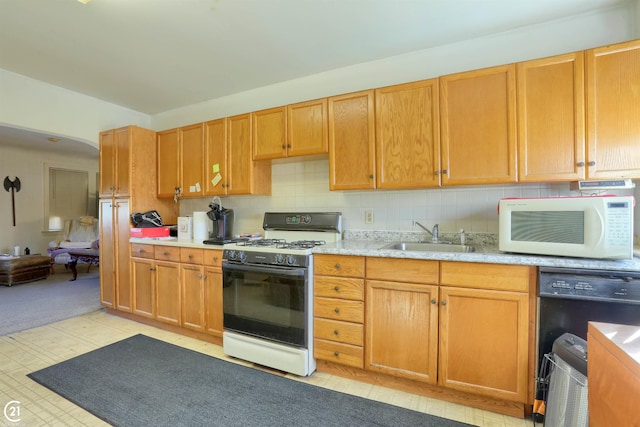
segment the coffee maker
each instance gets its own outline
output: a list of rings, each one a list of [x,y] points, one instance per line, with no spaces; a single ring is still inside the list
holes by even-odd
[[[210,234],[210,240],[223,242],[230,241],[233,237],[233,231],[234,213],[232,209],[227,209],[222,207],[220,198],[218,196],[214,196],[213,200],[209,205],[210,211],[206,214],[212,221],[213,225]]]

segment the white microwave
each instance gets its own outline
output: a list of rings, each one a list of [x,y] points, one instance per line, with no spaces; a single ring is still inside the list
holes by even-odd
[[[530,198],[507,198],[499,201],[499,251],[509,252],[589,258],[628,259],[633,258],[633,228],[635,199],[631,196],[612,196]]]

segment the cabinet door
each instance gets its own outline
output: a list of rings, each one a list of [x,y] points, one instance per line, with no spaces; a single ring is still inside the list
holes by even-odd
[[[182,327],[198,331],[204,331],[205,324],[204,303],[204,266],[192,264],[182,264],[180,268],[181,280],[181,305]]]
[[[412,284],[392,282],[366,280],[366,330],[365,363],[366,369],[383,372],[397,376],[415,379],[432,384],[436,383],[438,349],[438,287],[433,285]]]
[[[158,185],[157,194],[158,198],[173,198],[176,193],[176,189],[180,188],[180,146],[179,142],[178,129],[172,129],[157,133],[157,181]]]
[[[100,258],[100,299],[103,306],[110,308],[114,308],[116,287],[115,286],[115,272],[116,264],[113,256],[115,241],[113,208],[112,199],[100,199],[99,205],[100,211],[100,244],[99,248]]]
[[[180,128],[181,163],[180,172],[180,185],[183,191],[183,197],[200,197],[204,196],[203,177],[204,153],[204,123],[194,125]]]
[[[251,193],[252,176],[251,125],[250,114],[243,114],[228,118],[228,136],[229,158],[229,186],[227,189],[227,194],[247,194]]]
[[[524,293],[445,287],[440,287],[440,327],[438,383],[446,387],[507,400],[526,403],[528,384],[528,331],[529,313],[528,294]]]
[[[204,181],[205,195],[210,196],[217,195],[221,196],[226,194],[228,186],[227,149],[227,118],[210,121],[205,123],[205,148],[204,171]]]
[[[180,281],[179,264],[170,262],[156,261],[156,318],[161,321],[175,325],[179,325],[181,317],[181,302]]]
[[[222,337],[223,329],[223,305],[222,294],[222,272],[220,268],[205,267],[205,291],[204,302],[205,322],[206,332],[215,336]]]
[[[130,195],[131,174],[130,155],[131,131],[130,127],[115,129],[114,135],[115,139],[116,153],[115,171],[116,181],[116,188],[114,194],[115,197],[126,197]]]
[[[524,62],[517,64],[518,106],[518,173],[520,182],[542,182],[579,180],[585,178],[584,99],[584,54],[579,52],[554,57]]]
[[[587,50],[587,149],[588,179],[640,178],[640,40]]]
[[[129,199],[114,199],[114,214],[116,235],[114,237],[115,244],[113,257],[116,261],[115,271],[116,273],[116,281],[115,279],[116,293],[117,309],[121,311],[132,312],[132,295],[130,261],[131,257],[129,240],[130,230],[130,220]]]
[[[253,160],[262,160],[287,157],[287,140],[286,129],[287,125],[286,118],[287,118],[286,107],[277,107],[252,113],[253,129]]]
[[[374,91],[370,90],[346,95],[332,97],[328,99],[329,129],[329,158],[330,190],[373,189],[375,185],[374,173],[375,167],[375,127],[374,104]]]
[[[100,171],[99,178],[99,197],[112,197],[115,192],[116,186],[116,149],[114,131],[110,129],[109,131],[101,132],[99,136],[100,141],[99,152],[99,167]]]
[[[442,185],[492,184],[516,182],[516,103],[515,64],[502,66],[449,75],[440,77],[440,98],[442,161]]]
[[[155,317],[155,264],[152,259],[136,258],[132,258],[132,273],[133,295],[133,313],[142,316],[151,318]]]
[[[376,188],[387,188],[391,189],[408,188],[435,187],[439,185],[440,153],[439,136],[438,79],[431,79],[418,82],[376,89],[375,96],[376,156]]]
[[[328,153],[328,132],[327,109],[327,99],[323,98],[316,100],[294,104],[287,107],[288,115],[288,131],[287,135],[288,139],[288,157],[316,154]]]

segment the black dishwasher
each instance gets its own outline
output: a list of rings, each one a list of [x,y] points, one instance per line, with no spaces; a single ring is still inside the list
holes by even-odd
[[[544,355],[551,352],[554,341],[565,333],[570,333],[586,340],[589,321],[634,325],[640,325],[640,271],[595,270],[541,267],[539,271],[539,295],[537,365],[537,383],[536,400],[544,400],[546,385]]]

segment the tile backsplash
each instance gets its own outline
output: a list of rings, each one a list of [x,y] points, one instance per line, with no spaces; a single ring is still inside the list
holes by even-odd
[[[539,184],[491,185],[409,190],[329,191],[329,173],[328,160],[324,158],[302,161],[298,159],[272,162],[272,196],[231,196],[222,198],[223,207],[233,209],[235,214],[234,233],[262,231],[262,219],[265,211],[339,211],[343,213],[343,226],[345,230],[368,230],[421,231],[412,221],[417,221],[429,228],[438,223],[442,233],[456,233],[461,229],[471,233],[498,233],[497,205],[500,199],[506,197],[538,197],[578,195],[569,189],[569,183]],[[180,209],[180,216],[192,215],[193,211],[207,211],[211,198],[182,199]],[[367,210],[373,212],[373,224],[364,223]],[[611,192],[617,194],[633,194],[633,190]],[[638,215],[636,209],[636,225]]]

